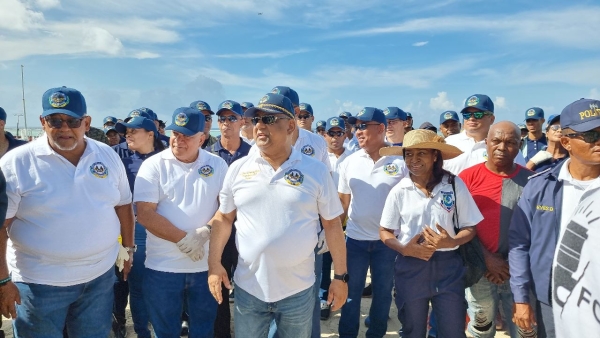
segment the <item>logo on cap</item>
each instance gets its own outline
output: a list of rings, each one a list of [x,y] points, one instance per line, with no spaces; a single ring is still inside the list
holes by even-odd
[[[304,175],[299,170],[295,169],[291,169],[285,173],[284,178],[287,183],[294,186],[299,186],[303,183]]]
[[[589,110],[585,110],[581,112],[579,112],[580,118],[580,120],[584,120],[586,118],[599,116],[600,114],[600,109],[597,104],[592,103],[592,104],[589,105],[590,109]]]
[[[267,102],[269,99],[269,95],[266,95],[264,96],[260,99],[259,104],[261,104]]]
[[[385,165],[384,164],[383,170],[384,168],[384,172],[388,175],[393,176],[399,173],[399,168],[397,164],[393,163],[389,163]]]
[[[363,109],[356,115],[359,116],[360,116],[366,113],[366,111],[367,110]]]
[[[203,102],[198,102],[196,106],[197,109],[200,110],[208,110],[208,108],[207,108],[205,103]]]
[[[95,177],[100,178],[106,178],[108,175],[108,170],[102,162],[94,162],[90,167],[90,171]]]
[[[272,89],[271,93],[278,94],[280,94],[280,89],[277,87],[276,87]]]
[[[177,126],[185,126],[189,120],[188,116],[184,113],[182,112],[177,115],[174,122]]]
[[[336,118],[332,119],[330,122],[331,126],[338,126],[339,124],[339,120]]]
[[[449,119],[453,118],[453,114],[451,113],[446,113],[445,115],[444,113],[444,117],[445,119]]]
[[[534,116],[535,114],[535,110],[533,109],[529,109],[527,112],[527,116]]]
[[[301,110],[305,110],[306,109],[306,105],[303,103],[302,102],[299,106],[300,111]]]
[[[131,117],[136,117],[141,116],[141,112],[137,110],[132,111],[129,115]]]
[[[69,97],[65,94],[61,92],[55,92],[49,97],[49,101],[50,105],[54,108],[62,108],[68,105],[69,103]]]
[[[222,104],[222,108],[227,109],[232,109],[233,105],[230,101],[226,101]]]
[[[476,96],[472,96],[466,100],[468,101],[466,102],[467,106],[474,106],[478,104],[479,102],[479,98]]]
[[[440,202],[441,207],[448,212],[452,212],[455,203],[454,202],[454,194],[451,192],[445,192],[441,191],[442,195]]]
[[[315,152],[313,147],[310,145],[305,145],[301,148],[301,152],[306,155],[310,156],[314,156]]]
[[[392,112],[388,109],[390,108],[386,108],[383,110],[384,114],[384,115],[388,115]]]
[[[214,173],[214,169],[212,166],[208,165],[205,165],[198,169],[198,173],[203,177],[209,177],[213,175]]]

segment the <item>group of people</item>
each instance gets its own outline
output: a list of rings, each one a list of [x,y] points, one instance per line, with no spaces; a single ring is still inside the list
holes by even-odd
[[[234,299],[235,337],[320,337],[320,323],[340,308],[339,337],[358,337],[361,323],[361,299],[369,270],[373,297],[366,322],[366,337],[384,337],[393,299],[398,310],[400,337],[465,337],[465,327],[475,337],[494,337],[499,310],[512,337],[590,337],[600,334],[599,269],[592,245],[598,242],[598,197],[600,182],[600,101],[581,99],[566,106],[560,115],[549,116],[544,134],[544,111],[535,107],[525,111],[526,130],[510,121],[496,121],[492,99],[480,94],[469,96],[461,112],[442,112],[439,129],[429,122],[414,130],[411,115],[397,107],[366,107],[354,114],[346,112],[317,123],[313,133],[314,112],[310,104],[300,102],[297,91],[278,85],[255,104],[225,100],[214,110],[202,100],[174,110],[168,126],[149,108],[134,109],[124,120],[106,116],[101,134],[92,127],[83,94],[74,88],[51,88],[43,94],[40,121],[45,134],[30,143],[20,142],[3,130],[7,114],[0,108],[0,214],[5,213],[4,231],[0,232],[0,286],[0,311],[12,320],[15,337],[106,337],[111,330],[125,337],[125,310],[128,300],[137,337],[179,337],[183,326],[190,337],[231,337],[230,299]],[[465,281],[467,266],[459,248],[469,243],[480,249],[486,271],[469,286]],[[217,120],[220,137],[210,135],[213,118]]]

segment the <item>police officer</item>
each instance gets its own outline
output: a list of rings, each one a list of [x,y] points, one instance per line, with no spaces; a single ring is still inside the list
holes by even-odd
[[[388,107],[383,110],[387,121],[386,134],[386,141],[391,144],[395,146],[401,146],[403,141],[406,124],[407,117],[404,111],[397,107]]]
[[[206,138],[202,146],[202,150],[212,145],[217,142],[217,138],[213,136],[209,133],[212,127],[212,115],[216,115],[211,109],[210,105],[204,101],[195,101],[190,104],[190,107],[194,108],[201,111],[205,118],[205,126],[203,132]]]
[[[461,127],[460,120],[457,113],[454,111],[444,111],[440,116],[440,130],[445,138],[453,135],[459,134]]]
[[[322,136],[325,136],[326,132],[325,125],[326,127],[326,121],[322,120],[320,120],[316,122],[316,133]],[[345,137],[344,138],[345,140]]]
[[[523,140],[523,147],[522,151],[526,162],[528,161],[540,151],[544,149],[547,145],[547,141],[546,136],[543,131],[543,125],[545,121],[543,108],[533,107],[525,111],[525,120],[528,133]]]
[[[300,103],[298,107],[300,112],[296,116],[296,120],[298,127],[306,130],[312,133],[312,123],[314,120],[314,114],[313,109],[311,105],[307,103]]]

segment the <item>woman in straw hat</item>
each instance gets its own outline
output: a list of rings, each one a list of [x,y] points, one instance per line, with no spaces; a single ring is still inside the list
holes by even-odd
[[[436,317],[439,332],[445,337],[465,337],[464,324],[466,310],[463,260],[457,250],[458,246],[471,240],[475,235],[475,227],[483,218],[469,192],[462,180],[443,169],[443,160],[451,159],[461,154],[459,149],[446,143],[442,137],[429,130],[413,130],[405,135],[403,147],[387,147],[380,150],[380,155],[403,155],[410,174],[399,182],[390,192],[386,200],[381,220],[380,236],[383,242],[391,248],[399,252],[395,265],[396,304],[398,309],[398,317],[403,326],[399,333],[401,337],[425,337],[427,332],[427,319],[430,301]],[[455,222],[460,231],[455,233]]]

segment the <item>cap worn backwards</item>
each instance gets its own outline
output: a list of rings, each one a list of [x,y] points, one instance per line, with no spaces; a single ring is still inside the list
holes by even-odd
[[[75,118],[81,118],[87,115],[87,108],[85,99],[81,93],[77,90],[72,88],[68,88],[63,86],[64,87],[53,88],[46,91],[42,97],[42,104],[43,110],[42,117],[43,117],[53,114],[65,114]]]
[[[277,86],[272,89],[271,93],[283,95],[289,99],[294,107],[298,107],[300,104],[298,93],[294,90],[288,87],[284,86]]]
[[[327,120],[325,128],[327,132],[328,131],[334,127],[338,127],[342,129],[343,130],[345,130],[345,122],[343,118],[337,117],[332,117]]]
[[[195,108],[191,107],[182,107],[177,109],[173,112],[171,125],[167,126],[164,130],[172,130],[179,133],[183,134],[187,136],[192,136],[200,132],[204,131],[205,123],[205,118],[201,111]]]
[[[226,111],[231,111],[236,114],[242,116],[243,116],[243,112],[242,107],[238,102],[231,100],[226,100],[220,104],[216,113],[218,116],[221,112]]]
[[[577,132],[586,132],[600,127],[600,101],[592,99],[581,99],[566,106],[562,111],[560,115],[560,120],[562,129],[571,129]]]
[[[383,110],[383,112],[387,120],[398,119],[405,121],[407,120],[407,114],[401,109],[397,107],[388,107]]]
[[[294,114],[294,109],[291,101],[287,97],[280,94],[266,93],[260,100],[257,106],[249,108],[244,114],[245,117],[254,117],[258,111],[273,114],[283,114],[293,119],[295,115]]]
[[[443,112],[440,116],[440,124],[442,124],[447,121],[451,120],[455,121],[460,122],[460,120],[457,113],[454,111],[445,111],[447,112]]]
[[[478,109],[482,111],[485,111],[493,113],[494,111],[494,105],[491,99],[487,95],[479,94],[474,94],[466,99],[464,107],[461,111],[461,114],[465,112],[469,108],[473,107]]]
[[[204,101],[202,101],[198,100],[200,101],[195,101],[190,104],[190,107],[198,110],[201,111],[201,112],[206,110],[206,111],[210,112],[211,115],[215,115],[215,114],[211,109],[210,105]]]

